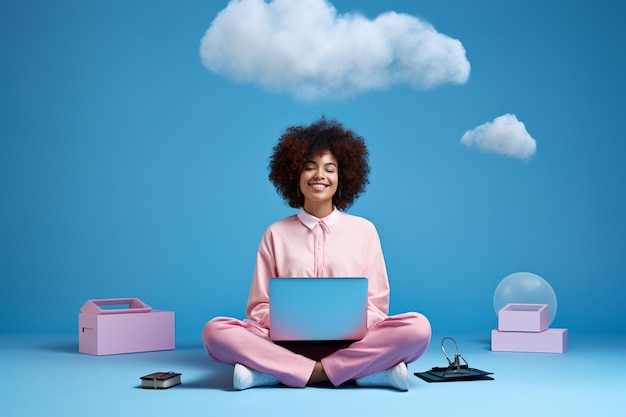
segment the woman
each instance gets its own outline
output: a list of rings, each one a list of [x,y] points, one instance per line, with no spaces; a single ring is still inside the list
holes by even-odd
[[[386,268],[378,235],[373,224],[363,218],[343,213],[364,190],[369,181],[368,152],[363,139],[337,122],[322,119],[308,126],[295,126],[287,129],[275,147],[270,160],[270,179],[278,191],[291,207],[300,209],[298,213],[274,223],[266,230],[260,244],[244,320],[218,316],[208,322],[203,329],[203,340],[208,354],[215,360],[234,365],[233,386],[238,390],[263,385],[285,385],[295,387],[303,387],[310,384],[330,383],[336,387],[351,380],[362,386],[386,386],[405,391],[409,389],[409,374],[406,364],[420,358],[430,342],[431,330],[429,321],[418,312],[388,316],[389,286]],[[301,345],[277,344],[269,338],[269,279],[273,277],[333,277],[368,277],[368,334],[362,339],[347,345]]]

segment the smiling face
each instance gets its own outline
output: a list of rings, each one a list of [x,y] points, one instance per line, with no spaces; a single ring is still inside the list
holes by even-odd
[[[300,176],[299,186],[304,199],[304,209],[311,214],[319,218],[324,217],[331,213],[333,209],[332,199],[338,187],[338,164],[337,160],[332,153],[327,151],[313,155],[305,164]]]

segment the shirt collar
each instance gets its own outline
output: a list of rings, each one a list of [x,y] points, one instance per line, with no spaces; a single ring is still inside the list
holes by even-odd
[[[313,229],[320,221],[330,228],[334,226],[339,216],[339,211],[335,206],[332,212],[327,216],[321,219],[314,216],[307,212],[302,208],[300,210],[297,214],[297,216],[304,225],[310,229]]]

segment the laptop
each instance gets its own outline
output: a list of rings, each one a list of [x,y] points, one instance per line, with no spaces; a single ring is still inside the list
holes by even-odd
[[[367,308],[368,286],[367,278],[360,277],[340,278],[271,278],[269,284],[270,324],[270,338],[275,341],[354,341],[362,339],[367,331]]]

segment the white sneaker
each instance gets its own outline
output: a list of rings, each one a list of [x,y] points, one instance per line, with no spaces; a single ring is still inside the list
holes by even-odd
[[[373,374],[356,380],[356,384],[360,386],[368,386],[391,387],[403,391],[408,391],[410,386],[408,369],[405,363],[401,362],[394,366],[384,371],[378,372]]]
[[[276,377],[256,371],[252,370],[241,364],[237,363],[234,367],[233,378],[233,388],[236,390],[243,390],[257,386],[272,386],[279,385],[280,381]]]

